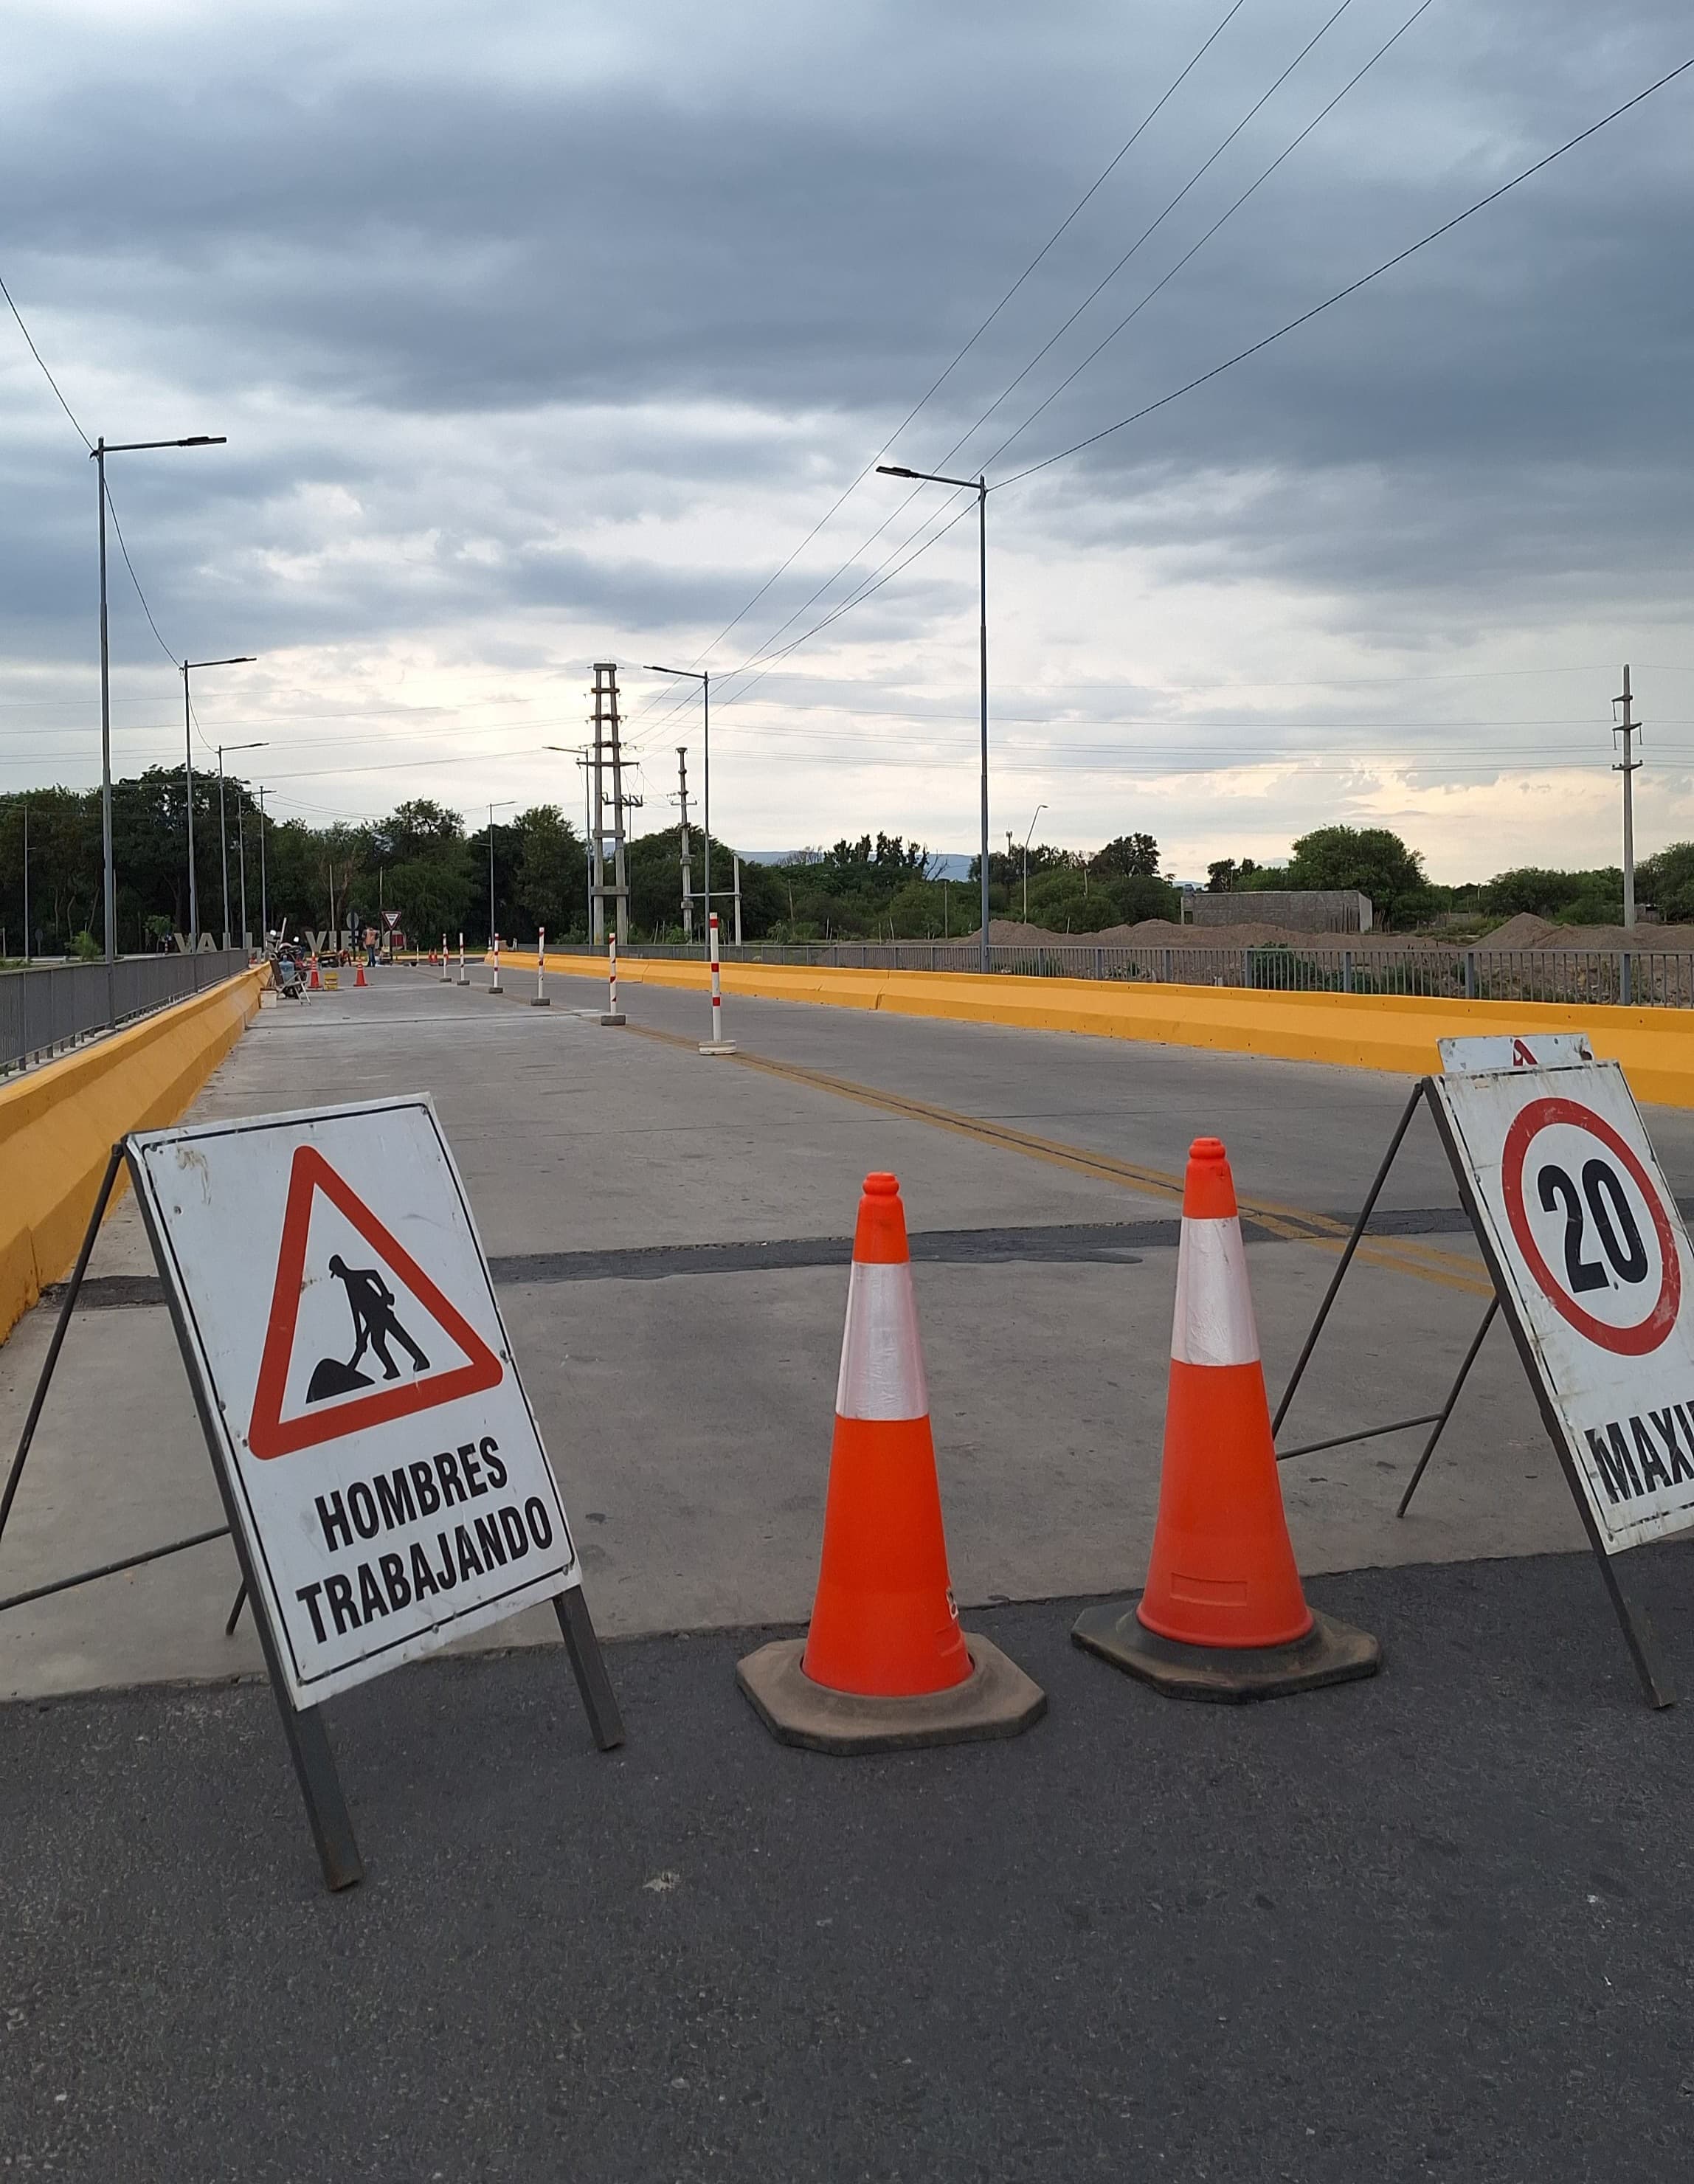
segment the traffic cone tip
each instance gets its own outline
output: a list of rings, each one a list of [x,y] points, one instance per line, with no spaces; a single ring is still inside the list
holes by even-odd
[[[866,1177],[855,1226],[853,1257],[855,1264],[909,1264],[909,1250],[903,1206],[897,1177],[887,1173],[874,1173]]]
[[[1237,1217],[1238,1209],[1232,1174],[1223,1143],[1215,1137],[1201,1137],[1191,1143],[1184,1182],[1183,1215],[1191,1218],[1223,1219]]]

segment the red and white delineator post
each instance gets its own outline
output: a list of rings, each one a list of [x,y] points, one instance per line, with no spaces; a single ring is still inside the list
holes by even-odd
[[[491,949],[493,961],[493,976],[490,993],[499,995],[502,991],[500,982],[500,937],[496,933],[492,938]]]
[[[440,983],[449,983],[451,977],[450,962],[448,943],[448,936],[443,933],[441,942],[441,955]]]
[[[468,986],[469,981],[465,955],[465,937],[461,929],[459,934],[459,972],[457,983],[462,987]]]
[[[545,991],[544,980],[545,958],[545,939],[544,928],[539,928],[538,934],[537,991],[531,1002],[532,1006],[550,1006],[550,1000]]]
[[[616,939],[615,933],[608,935],[608,1006],[599,1019],[603,1027],[620,1027],[625,1024],[626,1019],[618,1005],[617,985]]]
[[[722,1012],[720,957],[720,934],[718,913],[714,911],[707,916],[710,972],[711,1039],[699,1045],[699,1053],[709,1056],[733,1056],[737,1050],[733,1043],[726,1041],[722,1034]]]

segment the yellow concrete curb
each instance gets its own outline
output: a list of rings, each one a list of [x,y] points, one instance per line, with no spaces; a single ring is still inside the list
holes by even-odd
[[[130,1130],[164,1126],[178,1119],[258,1010],[265,972],[252,969],[0,1087],[0,1341],[38,1297],[43,1285],[66,1274],[75,1260],[112,1144]]]
[[[1410,996],[1273,992],[1149,983],[736,963],[722,968],[724,993],[1235,1052],[1419,1075],[1439,1069],[1438,1038],[1504,1031],[1580,1030],[1589,1033],[1596,1055],[1620,1061],[1638,1098],[1648,1102],[1694,1108],[1694,1010],[1430,999]],[[620,982],[705,990],[709,980],[704,963],[620,956]],[[593,977],[593,958],[549,955],[549,972]],[[535,958],[519,956],[512,967],[533,968]]]

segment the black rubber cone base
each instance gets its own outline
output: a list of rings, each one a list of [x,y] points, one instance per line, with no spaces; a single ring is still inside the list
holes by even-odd
[[[962,1633],[973,1667],[970,1679],[948,1690],[912,1697],[873,1697],[838,1692],[811,1681],[800,1667],[806,1640],[774,1641],[738,1663],[738,1683],[773,1736],[786,1744],[835,1754],[870,1753],[1017,1736],[1042,1717],[1047,1707],[1045,1693],[992,1642],[978,1634]]]
[[[1110,1602],[1087,1608],[1078,1618],[1071,1634],[1075,1644],[1172,1696],[1223,1703],[1243,1703],[1368,1677],[1380,1666],[1380,1646],[1373,1635],[1314,1611],[1312,1631],[1288,1646],[1260,1649],[1210,1648],[1191,1646],[1162,1637],[1140,1624],[1134,1603]]]

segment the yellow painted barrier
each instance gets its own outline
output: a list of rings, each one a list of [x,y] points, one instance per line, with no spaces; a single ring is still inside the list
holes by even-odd
[[[1579,1030],[1588,1033],[1598,1056],[1619,1061],[1637,1097],[1645,1101],[1694,1109],[1694,1010],[1287,992],[1123,981],[841,968],[738,962],[722,968],[725,994],[1184,1046],[1419,1075],[1439,1068],[1438,1038],[1507,1031]],[[704,963],[620,956],[620,981],[706,991],[707,974]],[[549,955],[549,969],[566,975],[600,976],[593,957]]]
[[[111,1146],[127,1131],[165,1126],[179,1118],[257,1011],[266,972],[250,970],[0,1087],[0,1341],[39,1296],[42,1286],[68,1273],[75,1261]]]

